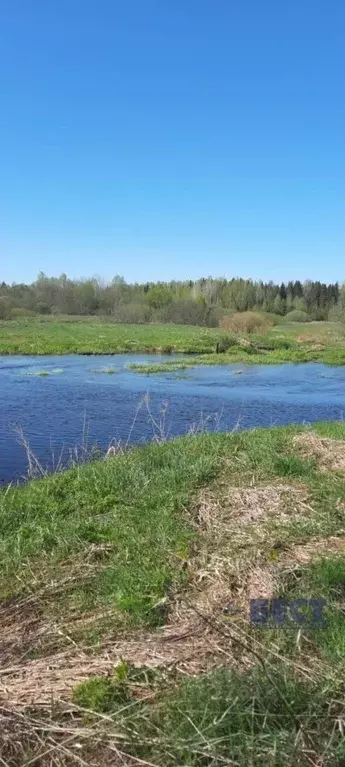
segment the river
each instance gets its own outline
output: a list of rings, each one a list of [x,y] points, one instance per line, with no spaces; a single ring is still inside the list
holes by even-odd
[[[184,434],[189,430],[205,428],[228,430],[317,421],[325,419],[342,419],[345,412],[345,368],[312,364],[204,366],[167,374],[143,375],[127,370],[130,362],[161,362],[165,357],[154,355],[80,356],[0,357],[0,482],[5,483],[26,477],[28,467],[27,455],[18,432],[19,428],[43,468],[65,465],[71,450],[78,445],[79,456],[87,454],[96,443],[103,451],[112,441],[126,443],[139,443],[154,437],[165,438]],[[103,372],[110,369],[113,373]]]

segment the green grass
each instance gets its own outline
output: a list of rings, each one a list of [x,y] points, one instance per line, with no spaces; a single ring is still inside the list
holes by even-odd
[[[94,318],[86,318],[78,321],[74,318],[45,319],[29,318],[25,320],[0,321],[0,355],[12,354],[31,355],[89,354],[150,353],[167,353],[202,354],[214,351],[218,340],[224,335],[222,330],[169,324],[158,324],[136,325],[117,324]]]
[[[345,480],[335,474],[329,476],[326,484],[313,459],[303,459],[295,454],[292,437],[301,431],[301,426],[281,429],[262,429],[234,434],[207,434],[182,438],[162,445],[151,444],[128,451],[114,458],[100,460],[57,474],[0,492],[0,555],[2,566],[0,584],[0,598],[6,598],[30,591],[35,584],[54,578],[60,567],[75,565],[76,572],[82,571],[83,558],[90,554],[100,565],[85,584],[82,578],[58,596],[64,601],[67,612],[77,604],[80,611],[111,604],[118,612],[118,625],[155,622],[156,616],[153,606],[174,589],[181,576],[179,559],[188,557],[190,546],[194,546],[196,533],[189,516],[183,512],[198,487],[208,484],[221,473],[224,459],[228,460],[227,483],[244,486],[248,483],[270,481],[274,478],[298,480],[309,483],[315,507],[323,510],[324,517],[309,515],[309,520],[299,532],[300,540],[316,531],[329,535],[339,528],[339,515],[335,501],[345,500]],[[340,423],[335,426],[337,434],[345,438],[345,426]],[[327,432],[328,426],[318,428]]]
[[[322,613],[325,626],[305,631],[309,638],[317,648],[319,653],[327,662],[331,663],[336,674],[343,675],[345,667],[345,558],[329,556],[324,557],[308,566],[300,567],[294,574],[293,580],[287,583],[286,587],[282,589],[282,597],[290,601],[297,597],[309,600],[315,598],[324,599],[324,607]],[[312,617],[312,611],[308,607],[305,611],[307,620]]]
[[[309,348],[302,348],[267,351],[253,349],[252,347],[244,348],[240,346],[232,347],[231,351],[220,355],[212,354],[207,354],[184,360],[169,360],[165,362],[141,363],[130,363],[129,368],[137,373],[150,374],[180,371],[203,365],[210,366],[219,365],[226,366],[238,363],[249,365],[260,364],[307,363],[319,362],[331,365],[345,365],[345,349],[332,349],[316,350]]]
[[[147,733],[154,745],[148,748],[141,748],[138,754],[156,763],[171,766],[181,764],[202,767],[206,764],[215,765],[223,764],[262,767],[294,767],[308,763],[305,753],[311,745],[298,736],[298,731],[313,732],[313,749],[320,753],[328,751],[330,718],[324,693],[321,686],[297,679],[291,672],[279,665],[268,679],[258,667],[242,674],[227,670],[220,670],[197,679],[189,679],[182,682],[177,691],[165,696],[156,710],[147,712]],[[342,750],[341,735],[337,733],[331,748],[334,755]],[[162,736],[154,741],[154,734],[158,731]],[[140,719],[145,722],[143,714]]]
[[[117,324],[102,318],[89,317],[79,318],[72,317],[46,318],[34,317],[20,320],[0,321],[0,355],[14,354],[31,355],[93,354],[150,353],[195,355],[183,360],[168,360],[164,362],[130,366],[134,371],[145,373],[176,372],[198,365],[228,365],[233,363],[252,364],[268,364],[322,362],[333,365],[345,365],[345,324],[324,322],[290,323],[286,322],[273,327],[266,336],[231,336],[221,329],[169,324],[151,324],[135,325]],[[221,353],[216,354],[217,343]]]
[[[132,671],[132,679],[121,683],[114,677],[97,677],[79,685],[74,692],[74,701],[85,709],[105,714],[115,714],[118,722],[124,709],[128,711],[124,727],[130,742],[129,752],[151,764],[172,767],[183,764],[198,767],[220,764],[262,767],[295,767],[308,764],[306,755],[314,750],[329,756],[329,740],[330,712],[327,707],[325,692],[320,685],[300,679],[282,665],[278,665],[267,677],[258,666],[241,674],[227,669],[221,669],[198,678],[184,678],[179,685],[165,684],[158,693],[155,681],[150,685],[154,698],[154,705],[137,704],[132,694],[143,675],[143,670]],[[333,740],[331,751],[335,759],[344,753],[341,735],[338,731]],[[297,735],[301,732],[313,733],[312,748],[306,736]],[[335,705],[333,715],[341,711],[341,707]],[[335,761],[324,762],[320,764],[341,764]],[[139,731],[141,738],[134,737]]]
[[[43,626],[53,625],[58,631],[52,639],[47,631],[31,640],[29,630],[23,649],[16,638],[6,664],[10,667],[46,655],[45,664],[54,666],[54,653],[66,650],[83,659],[83,679],[74,689],[73,729],[80,716],[79,757],[87,763],[109,764],[108,743],[115,743],[125,753],[159,767],[235,765],[239,767],[303,767],[310,764],[322,767],[342,767],[345,752],[341,723],[345,716],[344,670],[345,622],[342,611],[345,598],[345,556],[324,556],[306,565],[279,566],[280,557],[315,538],[344,537],[345,472],[319,469],[317,456],[303,454],[294,437],[309,430],[299,426],[227,434],[207,434],[183,438],[161,445],[151,444],[59,474],[0,491],[0,598],[7,643],[12,633],[7,611],[15,608],[24,622],[30,617]],[[150,630],[151,642],[170,619],[171,606],[200,594],[212,578],[224,573],[223,589],[232,584],[235,594],[240,592],[252,567],[272,567],[277,575],[275,595],[289,599],[314,596],[326,598],[328,625],[324,629],[291,625],[285,629],[257,629],[218,612],[210,617],[216,623],[223,667],[211,670],[217,643],[210,645],[209,669],[186,675],[183,663],[157,669],[140,667],[135,670],[125,655],[118,666],[86,679],[87,657],[94,660],[122,637],[134,640]],[[238,513],[242,505],[228,505],[232,489],[245,493],[262,488],[272,491],[283,486],[284,514],[274,510],[243,527]],[[199,524],[196,501],[200,492],[215,500],[216,521],[226,520],[220,530]],[[319,423],[312,428],[321,436],[345,441],[345,423]],[[23,764],[21,751],[17,761],[9,760],[5,740],[0,736],[0,756],[11,765]],[[83,739],[83,727],[95,728],[96,740]],[[30,758],[37,758],[41,744],[35,740],[29,751]],[[293,491],[301,495],[301,507],[297,509]],[[54,724],[60,721],[56,705],[52,714]],[[42,729],[43,747],[52,745]],[[69,674],[69,658],[67,654],[66,679]],[[181,640],[176,641],[177,658]]]
[[[7,598],[15,592],[25,594],[32,588],[27,568],[41,584],[54,578],[60,566],[75,569],[76,577],[70,588],[63,589],[54,604],[47,605],[49,611],[60,611],[62,602],[65,615],[76,608],[85,611],[111,605],[117,613],[114,619],[116,625],[157,623],[156,604],[175,584],[181,575],[175,563],[186,555],[193,532],[180,512],[190,493],[200,483],[208,481],[216,472],[218,443],[210,443],[207,452],[199,451],[203,444],[190,439],[183,450],[174,442],[162,449],[154,445],[131,451],[114,459],[100,461],[14,489],[0,495],[0,556],[2,567],[0,598]],[[78,573],[87,554],[96,565],[90,578],[79,580]]]

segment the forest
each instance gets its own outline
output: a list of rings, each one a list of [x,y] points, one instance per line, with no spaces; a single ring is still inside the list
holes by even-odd
[[[195,280],[163,282],[127,283],[123,277],[117,276],[108,282],[98,277],[87,279],[70,279],[64,274],[58,277],[48,277],[42,271],[32,284],[0,283],[0,319],[4,320],[36,315],[96,315],[107,316],[117,322],[133,323],[164,322],[217,327],[224,316],[234,312],[259,311],[283,316],[290,315],[291,320],[345,320],[345,285],[323,283],[309,280],[302,282],[297,280],[279,284],[240,278],[225,279],[208,277]]]

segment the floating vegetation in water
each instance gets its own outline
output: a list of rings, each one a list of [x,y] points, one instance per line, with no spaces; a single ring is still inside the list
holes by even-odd
[[[104,374],[111,375],[119,373],[119,370],[115,368],[111,367],[104,367],[106,368],[92,369],[91,372],[100,374]]]
[[[18,374],[21,375],[32,377],[47,377],[50,375],[55,375],[63,373],[65,371],[61,368],[55,368],[57,369],[49,370],[43,369],[41,370],[27,371],[22,374]]]

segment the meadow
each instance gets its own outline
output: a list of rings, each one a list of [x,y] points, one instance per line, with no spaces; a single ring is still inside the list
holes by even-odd
[[[215,350],[217,341],[222,334],[222,330],[170,324],[143,324],[135,325],[110,322],[102,318],[87,317],[77,318],[73,317],[39,318],[0,321],[0,355],[13,354],[23,355],[104,354],[135,353],[210,353]]]
[[[228,364],[233,362],[254,363],[307,362],[319,361],[331,364],[345,364],[345,327],[344,323],[326,322],[289,323],[281,321],[262,335],[251,333],[228,333],[224,329],[172,324],[125,324],[108,321],[100,317],[77,317],[41,318],[34,317],[20,320],[8,320],[0,322],[0,355],[45,355],[84,354],[88,355],[130,353],[154,353],[195,355],[193,358],[177,361],[171,360],[158,365],[133,366],[139,372],[157,372],[182,369],[197,364]]]
[[[306,323],[280,323],[269,329],[263,336],[255,333],[248,334],[229,334],[225,332],[217,338],[219,353],[212,352],[194,356],[192,359],[168,360],[162,362],[142,363],[134,363],[130,365],[131,369],[137,372],[146,374],[177,371],[186,369],[200,365],[226,365],[234,363],[251,364],[271,364],[320,362],[333,365],[345,365],[345,325],[340,323],[316,322]]]
[[[236,433],[203,434],[122,451],[113,456],[0,491],[0,663],[0,762],[5,765],[169,765],[262,767],[339,766],[345,762],[344,619],[345,541],[345,424],[338,422]],[[299,597],[307,601],[295,617],[288,607],[284,622],[270,613],[265,625],[249,621],[249,600],[281,598],[286,606]],[[324,623],[311,623],[311,598],[325,599]]]

